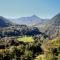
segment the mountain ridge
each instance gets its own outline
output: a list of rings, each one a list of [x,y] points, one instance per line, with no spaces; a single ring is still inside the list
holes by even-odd
[[[18,24],[23,24],[31,26],[31,25],[35,25],[39,23],[41,24],[45,22],[46,20],[47,19],[43,19],[35,15],[33,15],[28,17],[24,17],[13,19],[12,20],[12,21]]]

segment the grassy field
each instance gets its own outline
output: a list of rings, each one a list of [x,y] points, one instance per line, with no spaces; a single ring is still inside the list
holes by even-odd
[[[33,37],[25,36],[21,37],[19,37],[16,39],[20,42],[21,41],[22,42],[26,42],[26,43],[30,42],[34,42],[34,41]]]

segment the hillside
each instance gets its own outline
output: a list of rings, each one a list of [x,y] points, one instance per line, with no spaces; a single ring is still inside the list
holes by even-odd
[[[55,16],[51,19],[51,21],[49,22],[50,25],[49,26],[47,31],[51,31],[49,32],[50,35],[54,34],[56,38],[56,36],[60,36],[60,13]],[[53,36],[54,37],[54,36]]]
[[[52,18],[42,25],[41,26],[41,27],[38,26],[39,29],[44,32],[48,35],[49,35],[50,38],[53,38],[57,36],[60,36],[60,13],[56,15]]]
[[[0,17],[0,27],[7,27],[12,26],[12,22],[5,18],[1,16]]]
[[[5,27],[0,29],[0,37],[4,37],[7,36],[5,37],[14,36],[24,36],[25,35],[30,36],[34,36],[39,35],[37,36],[41,35],[46,37],[48,36],[44,33],[39,31],[40,30],[36,27],[32,27],[24,25],[17,25],[15,26]]]

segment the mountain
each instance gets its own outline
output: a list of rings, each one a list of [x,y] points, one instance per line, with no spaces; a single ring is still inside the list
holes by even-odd
[[[48,24],[56,26],[60,25],[60,13],[54,16],[54,17],[49,20],[51,21],[48,21]]]
[[[0,27],[7,27],[12,25],[12,22],[11,22],[7,19],[1,16],[0,17]]]
[[[47,19],[42,19],[36,16],[37,15],[33,15],[29,17],[23,17],[14,19],[10,19],[15,23],[19,24],[23,24],[31,26],[38,24],[41,24],[45,22],[46,20]]]
[[[46,23],[44,29],[45,27],[45,33],[47,33],[50,37],[51,35],[51,38],[58,36],[60,36],[60,13],[56,15],[52,18]]]

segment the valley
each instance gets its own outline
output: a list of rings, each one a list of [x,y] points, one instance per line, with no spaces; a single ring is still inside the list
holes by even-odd
[[[50,19],[42,19],[34,15],[30,17],[23,17],[15,21],[13,18],[14,21],[12,23],[12,20],[10,20],[1,16],[0,17],[0,60],[60,60],[60,13],[56,15]],[[24,21],[25,19],[25,23]]]

